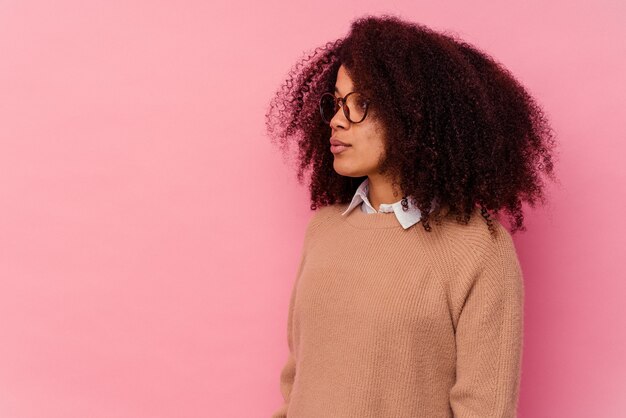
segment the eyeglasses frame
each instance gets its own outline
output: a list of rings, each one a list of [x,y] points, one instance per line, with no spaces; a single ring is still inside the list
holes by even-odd
[[[324,117],[322,109],[322,101],[326,95],[330,95],[334,101],[334,105],[336,109],[335,115],[339,107],[342,108],[344,115],[349,122],[355,124],[363,122],[366,118],[369,107],[370,100],[366,98],[365,101],[366,106],[363,117],[360,121],[356,122],[352,121],[346,111],[345,105],[348,97],[353,94],[359,92],[353,91],[348,93],[343,97],[335,97],[333,93],[329,92],[323,93],[320,97],[319,104],[319,108],[321,117],[324,122],[329,124],[333,120],[326,122]]]

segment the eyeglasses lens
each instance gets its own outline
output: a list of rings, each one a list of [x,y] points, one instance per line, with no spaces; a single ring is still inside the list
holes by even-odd
[[[348,95],[344,106],[344,114],[351,123],[359,123],[364,119],[367,107],[367,105],[359,93],[355,92]],[[320,110],[322,118],[326,123],[330,123],[330,122],[336,113],[338,109],[334,95],[330,93],[324,93],[320,100]]]

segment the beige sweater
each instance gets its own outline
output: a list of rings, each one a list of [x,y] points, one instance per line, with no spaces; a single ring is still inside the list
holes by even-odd
[[[523,278],[512,238],[507,230],[494,219],[498,237],[491,236],[477,208],[468,225],[459,224],[444,206],[444,220],[440,226],[431,221],[432,231],[426,232],[420,222],[406,230],[388,213],[369,214],[355,209],[342,216],[349,204],[339,204],[321,208],[313,215],[306,230],[301,260],[291,295],[287,328],[289,355],[280,375],[280,389],[285,402],[273,413],[272,418],[426,418],[453,417],[464,418],[515,417],[520,383],[523,330]]]

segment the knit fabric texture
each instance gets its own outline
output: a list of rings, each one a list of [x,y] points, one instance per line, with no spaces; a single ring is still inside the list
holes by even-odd
[[[442,224],[435,224],[431,217],[431,233],[419,223],[405,230],[395,217],[387,213],[368,213],[355,209],[342,216],[349,204],[335,204],[318,209],[307,225],[300,262],[290,298],[287,328],[288,357],[280,374],[280,390],[285,402],[273,413],[272,418],[461,418],[516,417],[521,372],[524,292],[522,272],[510,233],[494,218],[496,236],[492,236],[477,207],[467,225],[458,223],[444,206]]]

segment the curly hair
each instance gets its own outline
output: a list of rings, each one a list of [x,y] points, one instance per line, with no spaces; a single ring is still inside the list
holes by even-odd
[[[327,147],[332,128],[320,118],[319,98],[322,93],[333,91],[339,67],[343,65],[353,81],[354,89],[372,100],[367,115],[382,123],[385,147],[379,168],[380,174],[387,174],[421,212],[423,227],[430,232],[429,216],[431,201],[436,197],[458,221],[466,224],[478,205],[490,231],[494,232],[491,215],[506,211],[513,226],[511,232],[524,231],[522,201],[527,201],[534,208],[536,201],[545,202],[542,172],[554,181],[553,162],[554,134],[542,109],[508,70],[489,55],[452,34],[437,32],[421,24],[404,21],[394,15],[366,16],[353,20],[348,35],[315,50],[295,64],[284,83],[273,98],[266,114],[266,127],[272,142],[278,143],[287,157],[290,143],[297,143],[297,178],[301,185],[306,171],[310,173],[309,186],[312,210],[331,204],[350,202],[361,180],[337,174],[333,168],[333,156]]]

